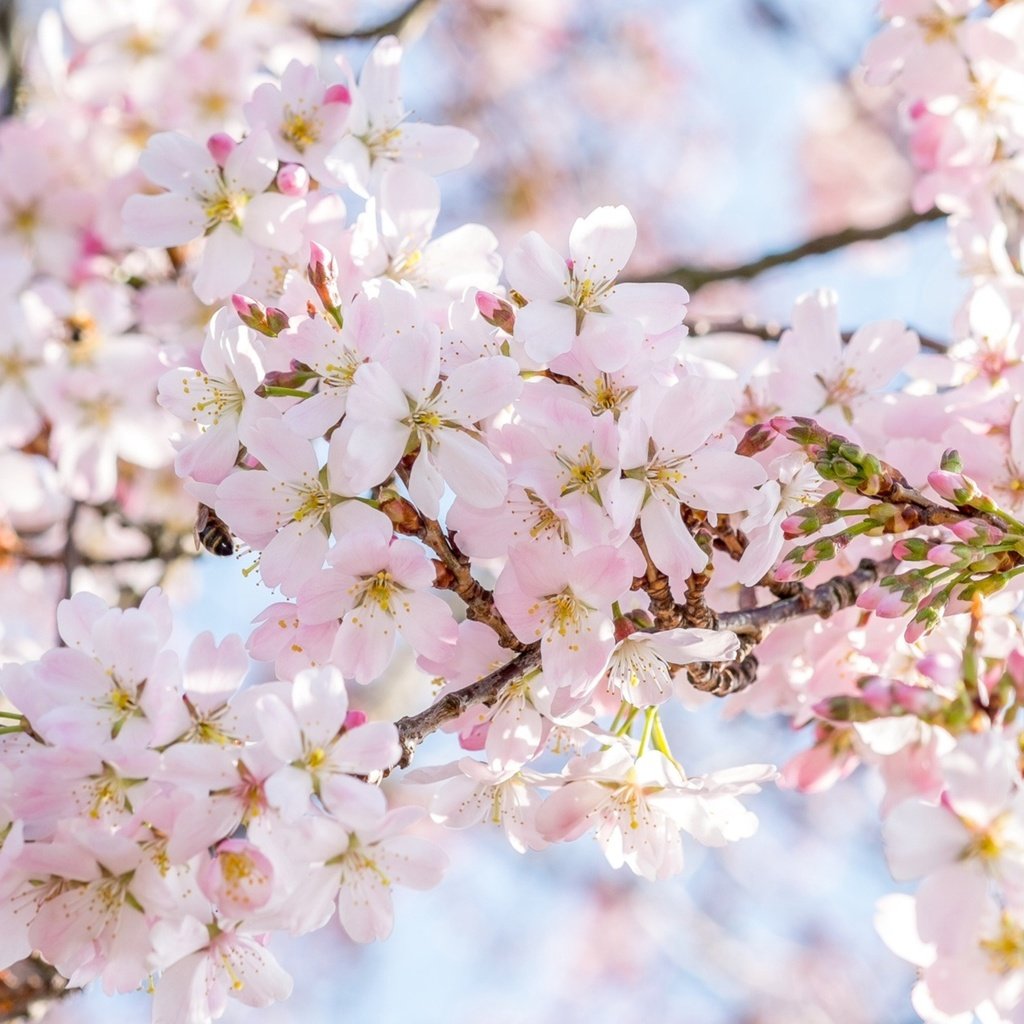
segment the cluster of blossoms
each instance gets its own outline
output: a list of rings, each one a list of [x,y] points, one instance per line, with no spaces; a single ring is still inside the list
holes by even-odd
[[[873,79],[896,78],[907,99],[924,176],[917,196],[950,212],[954,246],[975,286],[958,321],[965,336],[944,356],[923,356],[915,333],[888,319],[842,335],[834,292],[803,296],[781,341],[742,348],[688,336],[684,288],[625,279],[638,230],[626,208],[603,206],[576,221],[565,243],[530,233],[503,256],[489,229],[471,223],[439,235],[440,175],[465,165],[477,144],[467,131],[415,121],[401,99],[399,41],[382,38],[356,73],[344,60],[319,69],[314,34],[281,6],[255,5],[226,37],[220,7],[180,1],[71,16],[72,58],[54,18],[41,22],[28,115],[0,127],[1,205],[12,327],[0,344],[0,544],[21,559],[5,569],[17,601],[81,587],[114,598],[149,585],[145,572],[103,578],[96,567],[171,561],[197,502],[217,550],[235,547],[274,596],[247,641],[199,636],[181,662],[168,648],[170,610],[158,589],[124,612],[83,591],[58,606],[61,646],[52,651],[20,610],[3,642],[0,800],[6,965],[36,950],[76,986],[99,978],[109,992],[154,984],[156,1020],[192,1024],[219,1017],[229,996],[259,1006],[286,996],[291,983],[264,945],[271,932],[306,933],[337,917],[358,942],[390,933],[392,887],[436,885],[445,859],[425,831],[493,823],[520,853],[592,833],[611,865],[657,880],[682,870],[684,833],[712,847],[751,836],[758,822],[741,800],[778,774],[761,763],[690,775],[672,750],[661,715],[666,704],[739,691],[761,675],[733,705],[813,725],[814,745],[781,770],[783,785],[820,790],[867,761],[882,774],[889,855],[898,878],[926,877],[917,896],[887,901],[878,920],[887,942],[923,969],[914,1004],[928,1020],[1012,1020],[1024,991],[1024,916],[1017,879],[1021,828],[1018,706],[1024,686],[1015,583],[1024,562],[1024,433],[1017,334],[1023,311],[1014,198],[1024,87],[1020,6],[934,0],[890,0],[888,27],[867,55]],[[463,753],[451,763],[401,772],[426,733],[444,725]],[[251,659],[272,665],[273,682],[242,686]],[[129,83],[117,112],[98,119],[119,76]],[[811,627],[787,619],[848,609]]]

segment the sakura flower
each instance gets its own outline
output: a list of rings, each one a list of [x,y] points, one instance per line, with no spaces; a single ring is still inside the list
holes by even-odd
[[[541,641],[543,670],[555,686],[567,688],[573,697],[588,691],[604,671],[615,644],[611,605],[629,588],[633,575],[629,561],[612,547],[603,546],[572,554],[547,543],[512,548],[508,563],[495,585],[495,603],[510,626],[522,642]]]
[[[402,48],[395,37],[387,36],[379,41],[368,56],[360,74],[358,87],[350,86],[351,106],[346,135],[325,160],[326,168],[359,195],[368,196],[383,172],[396,163],[409,163],[432,176],[463,166],[470,160],[478,143],[468,131],[454,127],[410,122],[401,98],[399,77]]]
[[[686,629],[679,628],[656,633],[633,632],[618,642],[611,656],[608,671],[608,688],[636,707],[647,707],[665,703],[672,695],[672,665],[684,665],[696,662],[725,661],[734,659],[739,649],[739,638],[727,630]]]
[[[325,87],[315,68],[293,59],[286,67],[279,82],[264,82],[257,86],[244,109],[246,118],[252,127],[266,128],[274,138],[279,159],[304,165],[316,179],[334,184],[325,166],[325,159],[343,136],[350,109],[351,98],[347,89],[340,85]]]
[[[24,871],[43,880],[56,875],[64,880],[61,890],[42,903],[28,931],[32,943],[74,985],[82,985],[101,976],[107,993],[131,991],[146,978],[151,947],[144,906],[148,902],[146,884],[155,882],[142,868],[142,851],[136,843],[98,828],[84,828],[82,822],[76,822],[52,842],[29,845],[20,862]]]
[[[163,969],[156,989],[153,1008],[153,1024],[210,1024],[225,1013],[229,996],[248,1006],[262,1007],[287,998],[291,994],[293,981],[266,948],[261,936],[250,932],[242,925],[229,926],[213,921],[205,927],[193,919],[194,927],[187,932],[192,942],[179,939],[178,945],[193,948]]]
[[[340,328],[332,317],[319,316],[304,318],[289,332],[280,336],[281,342],[287,345],[292,356],[319,374],[316,393],[287,410],[283,417],[286,424],[304,437],[313,438],[320,437],[341,420],[346,410],[348,393],[360,366],[379,351],[383,330],[379,305],[361,293],[344,310],[344,323]]]
[[[511,286],[529,301],[516,315],[515,337],[531,358],[543,364],[578,345],[601,371],[615,372],[623,367],[639,352],[645,332],[658,334],[682,323],[688,294],[681,286],[669,284],[615,284],[636,243],[636,225],[626,207],[600,207],[574,224],[569,241],[570,258],[566,261],[535,232],[530,232],[508,257],[505,272]]]
[[[544,778],[538,774],[513,767],[497,770],[471,758],[462,758],[457,764],[407,773],[406,781],[436,786],[431,804],[431,815],[434,820],[454,829],[467,828],[487,820],[503,829],[513,849],[520,853],[530,849],[538,850],[547,845],[535,828],[534,818],[541,801],[537,788]]]
[[[229,294],[245,281],[253,266],[254,245],[292,253],[301,246],[305,207],[301,199],[267,191],[277,172],[276,148],[268,132],[259,128],[234,148],[221,168],[206,148],[179,133],[168,132],[152,135],[140,159],[140,167],[153,182],[168,191],[157,195],[132,195],[123,208],[126,231],[135,243],[148,246],[180,246],[198,237],[208,235],[193,287],[199,299],[209,304]]]
[[[268,586],[280,586],[285,595],[295,595],[302,583],[323,567],[329,544],[329,531],[341,536],[346,530],[371,528],[375,523],[390,529],[386,516],[353,496],[359,493],[329,469],[322,474],[313,442],[299,436],[282,421],[267,417],[259,420],[247,434],[248,453],[262,464],[262,470],[239,470],[225,478],[216,489],[216,510],[236,535],[260,551],[260,576]]]
[[[830,290],[823,289],[800,297],[794,308],[791,329],[784,333],[779,343],[778,360],[780,375],[776,396],[790,412],[818,417],[824,424],[846,429],[872,393],[884,388],[919,352],[919,342],[916,334],[894,320],[877,321],[859,328],[847,343],[843,342],[838,325],[837,294]]]
[[[823,482],[813,467],[801,453],[791,453],[773,461],[769,468],[769,479],[759,488],[757,505],[753,507],[744,520],[744,530],[750,541],[739,561],[739,581],[747,586],[755,586],[773,566],[781,552],[784,541],[782,523],[794,511],[815,503],[822,495]]]
[[[947,789],[938,805],[908,801],[896,807],[886,822],[885,841],[891,872],[899,880],[922,876],[951,865],[966,885],[971,876],[998,878],[1017,901],[1024,900],[1024,794],[1020,791],[1019,774],[1011,754],[994,733],[960,737],[957,748],[940,759]]]
[[[202,370],[183,367],[168,372],[159,380],[160,404],[183,420],[196,422],[203,431],[197,438],[184,444],[179,450],[175,462],[176,472],[181,476],[208,485],[218,485],[231,471],[238,455],[240,437],[246,433],[258,412],[258,404],[252,394],[264,375],[259,344],[251,331],[237,323],[225,307],[216,312],[210,323],[202,350]]]
[[[679,770],[660,753],[651,750],[635,760],[622,748],[613,746],[602,752],[572,761],[564,785],[546,800],[537,813],[537,828],[548,841],[573,840],[592,828],[610,864],[617,869],[625,864],[635,873],[652,880],[668,877],[681,871],[684,857],[678,829],[684,828],[702,842],[717,845],[751,835],[757,820],[735,799],[735,795],[759,790],[758,783],[772,777],[773,771],[766,766],[750,766],[704,780],[684,780]]]
[[[420,445],[409,479],[409,495],[428,517],[437,518],[445,483],[483,509],[496,506],[503,500],[507,485],[504,467],[485,445],[476,424],[500,411],[518,395],[521,385],[515,361],[503,356],[487,356],[451,369],[445,379],[440,379],[440,345],[436,333],[426,331],[407,340],[405,346],[388,358],[358,367],[348,396],[346,420],[341,432],[345,447],[338,452],[347,467],[351,486],[358,492],[381,482],[391,473],[411,443]]]
[[[643,416],[625,413],[620,421],[622,480],[620,491],[626,509],[618,514],[629,523],[639,514],[643,536],[654,564],[681,588],[690,573],[703,570],[708,558],[691,536],[680,516],[680,502],[711,512],[732,513],[751,507],[757,501],[755,488],[765,481],[765,472],[756,461],[736,454],[731,442],[707,442],[713,432],[730,418],[733,406],[726,392],[708,380],[687,376],[663,395],[660,402]]]
[[[477,224],[465,224],[436,238],[431,239],[441,208],[440,190],[436,182],[421,172],[405,167],[392,167],[382,175],[377,191],[358,220],[352,241],[352,255],[365,275],[411,283],[420,294],[436,292],[443,301],[442,311],[451,297],[461,297],[468,288],[495,288],[501,262],[496,253],[498,242],[491,230]]]
[[[257,714],[268,745],[283,765],[265,784],[266,796],[290,822],[296,820],[308,807],[310,795],[318,795],[338,818],[348,824],[363,825],[377,821],[384,812],[384,799],[379,790],[353,777],[389,768],[400,756],[396,728],[388,723],[369,723],[346,729],[348,698],[340,672],[332,667],[301,672],[286,692],[290,702],[275,692],[261,696],[257,702]]]
[[[418,808],[403,807],[391,811],[375,825],[350,832],[331,819],[317,818],[305,823],[306,832],[305,853],[312,860],[322,862],[322,867],[313,869],[312,888],[337,899],[338,917],[342,926],[355,941],[364,943],[387,938],[393,929],[392,889],[397,885],[422,890],[437,886],[449,860],[441,849],[421,838],[404,834],[423,814]]]
[[[58,606],[58,625],[66,646],[48,651],[37,664],[7,666],[0,677],[6,696],[27,715],[35,730],[49,742],[67,749],[90,750],[106,740],[120,738],[123,748],[140,748],[148,743],[157,744],[173,739],[172,719],[179,701],[177,659],[172,652],[163,650],[170,632],[170,608],[160,590],[149,591],[138,609],[108,609],[102,599],[83,591]]]
[[[359,683],[369,683],[384,672],[393,655],[398,632],[419,655],[441,660],[457,639],[457,626],[448,605],[430,590],[435,580],[435,570],[422,548],[410,541],[392,539],[390,526],[346,534],[329,556],[332,567],[309,580],[299,592],[298,614],[302,622],[314,624],[341,619],[330,660]]]
[[[204,865],[198,875],[198,883],[203,892],[225,917],[234,918],[247,917],[268,903],[273,893],[274,881],[273,866],[268,858],[252,843],[241,839],[228,839],[218,845],[214,854]]]

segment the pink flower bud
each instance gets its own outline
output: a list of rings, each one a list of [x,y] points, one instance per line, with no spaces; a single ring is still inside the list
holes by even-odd
[[[869,611],[874,611],[887,593],[885,589],[876,585],[868,588],[859,595],[856,601],[856,607]]]
[[[933,546],[928,552],[926,557],[929,562],[936,565],[945,566],[952,566],[957,564],[962,561],[962,557],[956,552],[952,544],[945,543]]]
[[[861,686],[862,698],[867,705],[878,714],[883,716],[891,713],[893,705],[892,687],[889,680],[877,676],[868,678]]]
[[[515,311],[510,303],[488,292],[478,291],[476,295],[476,305],[484,320],[510,334],[514,333],[515,319]]]
[[[283,164],[279,169],[276,178],[277,189],[284,195],[295,197],[300,197],[306,195],[309,189],[310,181],[310,176],[305,167],[300,164]]]
[[[977,491],[971,482],[961,474],[944,470],[936,470],[928,473],[928,481],[933,490],[942,498],[954,504],[962,504]]]
[[[332,253],[315,242],[310,242],[310,261],[307,268],[307,276],[326,310],[334,314],[340,309],[341,301],[337,280],[338,276],[338,265]]]
[[[367,720],[367,716],[365,712],[355,709],[347,711],[343,728],[346,730],[354,729],[365,724]]]
[[[950,530],[959,539],[969,544],[997,544],[1005,537],[1005,532],[999,529],[992,524],[976,519],[967,519],[948,525]]]
[[[876,615],[881,618],[899,618],[911,611],[911,606],[905,600],[901,591],[893,590],[883,591],[883,595],[873,610]]]
[[[220,911],[226,918],[241,918],[266,905],[272,895],[274,874],[271,862],[258,848],[246,840],[229,838],[219,845],[215,854],[199,871],[198,882],[201,891]]]
[[[219,167],[223,167],[237,144],[227,133],[219,132],[210,136],[206,143],[208,151]]]
[[[323,101],[325,104],[336,103],[351,105],[351,93],[347,86],[339,82],[328,87],[324,94]]]
[[[933,691],[925,687],[909,685],[901,682],[894,682],[892,690],[894,699],[897,705],[909,713],[918,716],[938,711],[944,701]]]

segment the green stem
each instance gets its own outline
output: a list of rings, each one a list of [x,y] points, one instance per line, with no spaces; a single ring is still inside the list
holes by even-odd
[[[642,756],[645,752],[649,744],[654,726],[654,723],[658,713],[657,707],[651,707],[646,709],[645,714],[645,721],[639,744],[638,756]]]
[[[653,737],[655,748],[660,752],[681,772],[683,771],[681,764],[675,758],[672,753],[660,719],[660,715],[656,715],[654,720]]]
[[[267,397],[297,397],[303,399],[311,397],[312,392],[305,391],[300,389],[269,385],[265,385],[262,390]]]

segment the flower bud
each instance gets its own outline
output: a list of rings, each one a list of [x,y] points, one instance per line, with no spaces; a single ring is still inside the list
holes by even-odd
[[[343,726],[344,730],[348,730],[360,727],[366,723],[367,719],[366,713],[360,710],[351,709],[347,711]]]
[[[914,561],[925,560],[929,555],[930,543],[920,538],[902,538],[892,546],[892,556],[904,561]]]
[[[749,428],[740,441],[736,448],[736,453],[743,456],[750,457],[766,450],[775,439],[776,434],[768,424],[756,424]]]
[[[476,296],[476,305],[485,321],[509,334],[514,333],[515,319],[515,312],[513,306],[505,300],[485,291],[477,291]]]
[[[971,500],[980,495],[980,491],[971,479],[958,472],[941,469],[928,473],[928,481],[933,490],[942,498],[956,505],[967,505]]]
[[[231,296],[232,305],[243,324],[265,336],[276,337],[283,327],[287,327],[287,316],[282,327],[277,320],[273,327],[268,319],[268,310],[259,302],[241,294],[236,293]]]
[[[422,530],[424,524],[416,508],[406,499],[397,495],[382,501],[380,508],[388,516],[396,532],[407,535],[418,535]]]
[[[208,139],[206,145],[208,151],[219,167],[223,168],[237,144],[228,134],[221,132],[211,135]]]
[[[327,88],[324,94],[323,101],[325,104],[336,103],[351,105],[352,100],[350,91],[347,86],[341,83],[336,83]]]
[[[287,163],[281,165],[276,176],[276,184],[278,189],[282,194],[293,197],[302,197],[308,193],[310,184],[310,174],[302,164]]]
[[[332,253],[315,242],[310,242],[310,261],[307,268],[307,276],[325,310],[337,319],[340,317],[341,298],[338,288],[338,265]]]
[[[962,461],[957,450],[952,448],[944,451],[940,461],[940,469],[947,472],[954,473],[961,473],[963,468]]]

